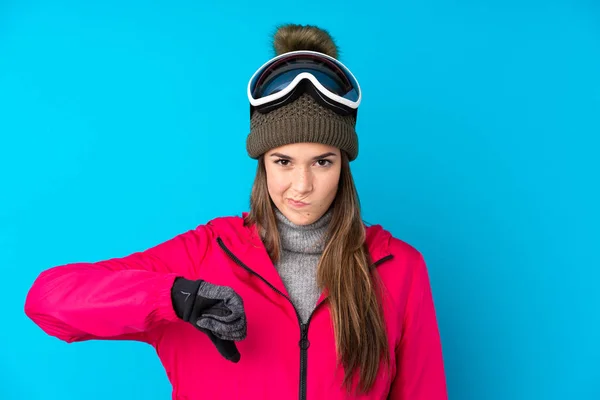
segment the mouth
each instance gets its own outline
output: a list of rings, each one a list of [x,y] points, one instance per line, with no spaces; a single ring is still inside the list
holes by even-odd
[[[289,204],[294,207],[298,208],[307,206],[310,204],[304,202],[292,200],[293,199],[288,199],[288,204]]]

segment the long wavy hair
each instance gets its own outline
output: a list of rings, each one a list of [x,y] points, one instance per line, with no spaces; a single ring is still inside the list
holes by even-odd
[[[317,282],[321,290],[326,290],[328,297],[335,335],[338,364],[341,362],[345,370],[343,385],[351,392],[353,376],[359,372],[358,391],[365,393],[371,389],[377,376],[382,359],[385,365],[389,366],[389,349],[385,327],[383,312],[378,297],[379,280],[375,270],[370,268],[371,261],[365,245],[365,230],[361,216],[359,199],[351,173],[347,154],[341,150],[342,158],[341,174],[335,199],[332,205],[333,213],[327,232],[327,242],[318,265]],[[268,192],[267,179],[264,157],[260,157],[250,199],[250,211],[244,223],[250,225],[255,224],[272,262],[276,263],[280,256],[280,240],[273,203]]]

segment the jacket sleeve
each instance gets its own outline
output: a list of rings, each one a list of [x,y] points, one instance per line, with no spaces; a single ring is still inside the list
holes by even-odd
[[[402,336],[396,348],[396,359],[397,365],[396,376],[390,391],[389,400],[447,400],[447,389],[441,342],[426,264],[421,254],[419,252],[414,271],[402,324]]]
[[[25,314],[46,333],[69,343],[93,339],[152,341],[150,333],[161,324],[177,320],[171,302],[171,288],[177,276],[193,277],[206,252],[209,236],[206,226],[202,225],[197,228],[181,234],[152,248],[123,257],[91,263],[74,263],[54,267],[41,272],[27,293],[25,304]]]

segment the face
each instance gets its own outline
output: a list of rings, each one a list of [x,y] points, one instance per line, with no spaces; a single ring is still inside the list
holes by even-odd
[[[341,155],[339,149],[331,146],[314,143],[295,143],[272,149],[267,152],[264,157],[267,179],[268,190],[271,198],[278,209],[293,223],[299,225],[306,225],[315,222],[327,211],[334,200],[337,192],[341,168]]]

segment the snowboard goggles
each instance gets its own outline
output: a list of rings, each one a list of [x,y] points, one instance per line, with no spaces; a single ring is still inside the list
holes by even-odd
[[[313,51],[302,50],[285,53],[275,57],[265,63],[254,73],[249,82],[247,92],[251,107],[251,113],[255,110],[266,113],[294,101],[303,93],[308,93],[323,106],[343,115],[356,114],[362,97],[359,83],[349,69],[339,61],[332,57],[322,53]]]

